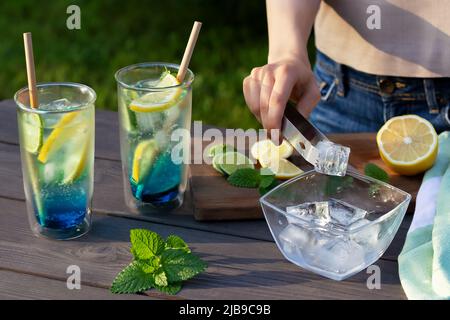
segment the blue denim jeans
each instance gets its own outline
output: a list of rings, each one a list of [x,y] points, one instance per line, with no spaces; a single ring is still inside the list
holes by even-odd
[[[321,93],[321,100],[311,115],[311,120],[323,133],[375,132],[389,119],[396,116],[408,114],[416,114],[430,121],[438,132],[450,129],[450,78],[412,78],[383,76],[367,74],[338,63],[318,51],[314,71]]]

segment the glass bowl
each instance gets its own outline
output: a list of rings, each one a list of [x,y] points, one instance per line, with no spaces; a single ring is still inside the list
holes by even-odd
[[[260,200],[264,215],[276,244],[286,259],[303,268],[335,280],[343,280],[361,271],[379,259],[391,243],[403,219],[411,198],[409,194],[393,186],[350,170],[342,177],[323,175],[313,170],[304,173],[278,186],[265,195]]]

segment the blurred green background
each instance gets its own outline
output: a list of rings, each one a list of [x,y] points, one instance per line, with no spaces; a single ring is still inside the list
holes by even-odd
[[[32,31],[38,82],[59,81],[81,82],[94,88],[98,95],[96,106],[100,109],[117,110],[116,89],[114,74],[121,67],[140,62],[151,61],[180,62],[194,20],[203,21],[203,26],[190,67],[196,75],[194,86],[193,119],[220,126],[248,128],[259,126],[247,108],[242,93],[242,80],[250,71],[252,67],[264,64],[267,58],[267,30],[264,0],[223,0],[219,1],[203,0],[174,0],[152,1],[134,0],[82,1],[49,1],[15,0],[13,1],[0,1],[0,99],[10,99],[19,88],[26,86],[26,72],[24,58],[22,32]],[[68,30],[66,26],[67,6],[75,4],[81,8],[81,30]]]

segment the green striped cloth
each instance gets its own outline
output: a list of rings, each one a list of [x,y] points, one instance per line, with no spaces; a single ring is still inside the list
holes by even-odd
[[[398,259],[400,280],[408,299],[450,299],[450,132],[445,132],[439,135],[439,151],[437,159],[433,167],[426,172],[417,197],[414,217],[402,251]]]

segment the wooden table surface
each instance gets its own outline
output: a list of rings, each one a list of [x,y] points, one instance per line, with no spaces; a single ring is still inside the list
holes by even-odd
[[[227,299],[406,299],[399,281],[397,257],[402,247],[411,218],[407,216],[391,246],[377,263],[381,270],[381,289],[368,290],[366,283],[369,276],[365,270],[347,280],[340,282],[329,280],[297,267],[284,259],[274,243],[264,220],[227,222],[196,222],[193,218],[193,210],[187,193],[184,206],[171,214],[148,216],[139,216],[129,213],[124,203],[120,156],[117,112],[97,111],[96,119],[95,185],[94,190],[92,230],[84,237],[71,241],[55,241],[38,238],[31,233],[26,215],[18,142],[16,110],[12,100],[0,102],[0,299]],[[185,239],[196,254],[208,262],[208,270],[187,282],[177,296],[168,296],[152,290],[140,295],[114,295],[109,292],[109,288],[116,274],[130,262],[129,243],[129,231],[133,228],[146,228],[157,232],[164,236],[175,234]],[[67,277],[66,270],[69,265],[78,265],[81,270],[82,290],[68,290],[66,286]]]

